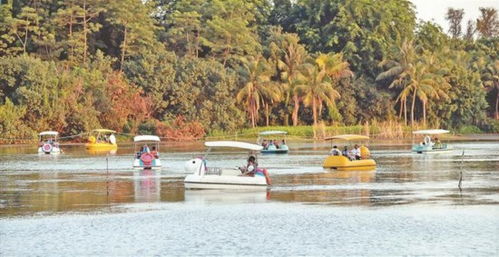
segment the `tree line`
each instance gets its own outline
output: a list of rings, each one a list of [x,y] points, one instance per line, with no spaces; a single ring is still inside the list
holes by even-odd
[[[150,133],[163,134],[170,129],[189,127],[184,131],[233,131],[247,126],[333,124],[352,125],[375,121],[397,121],[408,126],[458,128],[471,125],[486,130],[499,130],[499,62],[497,56],[499,45],[499,19],[495,8],[480,7],[481,17],[463,26],[464,10],[449,8],[446,17],[450,25],[447,33],[433,22],[416,21],[415,8],[408,0],[296,0],[119,0],[1,0],[0,5],[0,132],[4,138],[20,138],[33,136],[37,131],[49,129],[60,131],[64,135],[73,135],[95,128],[104,127],[128,133]]]

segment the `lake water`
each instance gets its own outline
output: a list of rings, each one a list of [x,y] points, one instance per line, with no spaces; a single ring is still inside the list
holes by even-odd
[[[184,162],[203,153],[203,143],[167,144],[161,146],[161,156],[164,166],[160,171],[131,170],[133,146],[121,146],[115,154],[97,154],[87,152],[82,145],[62,146],[64,153],[59,156],[37,155],[35,147],[17,146],[0,146],[0,256],[60,256],[103,255],[110,256],[215,255],[371,255],[454,255],[490,256],[499,254],[499,143],[494,141],[484,142],[451,142],[455,150],[449,153],[420,155],[411,153],[409,144],[389,144],[373,143],[371,153],[378,164],[375,171],[326,171],[320,166],[331,145],[321,142],[290,142],[291,153],[283,155],[259,155],[259,164],[271,173],[273,185],[267,192],[183,190]],[[244,164],[247,153],[222,151],[211,153],[208,159],[208,166],[236,167]],[[457,186],[462,171],[462,192]]]

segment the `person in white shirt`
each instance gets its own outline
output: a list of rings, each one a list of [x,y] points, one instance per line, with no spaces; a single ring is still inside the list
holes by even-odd
[[[336,156],[340,156],[341,155],[341,151],[338,149],[336,145],[334,146],[333,147],[330,152],[330,155]]]
[[[356,160],[360,160],[361,158],[361,156],[360,147],[356,144],[352,150],[351,152],[353,156]]]

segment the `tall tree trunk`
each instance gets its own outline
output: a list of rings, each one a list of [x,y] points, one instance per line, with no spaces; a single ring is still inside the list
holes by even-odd
[[[426,101],[422,101],[423,103],[423,125],[426,129]]]
[[[499,120],[499,86],[497,89],[496,99],[495,112],[495,119]]]
[[[293,122],[293,126],[297,126],[298,124],[298,120],[299,104],[299,97],[296,95],[294,95],[293,98],[294,104],[292,118]]]
[[[127,35],[127,28],[125,24],[124,33],[123,44],[122,49],[121,60],[120,67],[120,71],[123,71],[123,66],[125,58],[126,51]]]
[[[87,13],[86,4],[86,0],[84,0],[83,3],[83,9],[84,13],[83,18],[83,25],[84,43],[84,47],[83,60],[83,64],[86,64],[87,50]]]
[[[405,97],[404,102],[404,125],[408,126],[407,125],[407,100]]]
[[[314,123],[313,123],[315,127],[317,124],[317,107],[316,98],[314,97],[313,96],[312,101],[313,117]]]
[[[413,95],[411,106],[411,127],[414,127],[414,112],[415,106],[416,94],[416,90],[414,90]]]
[[[253,129],[255,126],[255,107],[253,101],[254,100],[251,100],[250,105],[250,116]]]
[[[265,103],[266,115],[266,126],[269,126],[269,104]]]

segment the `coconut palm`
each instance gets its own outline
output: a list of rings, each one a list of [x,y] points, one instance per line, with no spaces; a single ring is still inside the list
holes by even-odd
[[[300,74],[298,81],[299,81],[298,85],[295,88],[296,91],[303,94],[303,101],[304,105],[312,107],[313,115],[314,125],[317,125],[318,117],[318,110],[320,105],[324,102],[329,106],[333,106],[336,98],[340,97],[340,94],[334,89],[332,80],[327,74],[326,69],[321,69],[318,65],[310,64],[305,64],[302,68]]]
[[[410,73],[413,72],[414,67],[413,66],[416,61],[417,56],[416,55],[415,49],[411,40],[404,40],[398,50],[399,54],[398,60],[385,60],[380,63],[380,66],[385,66],[389,69],[379,74],[376,78],[376,81],[380,81],[389,79],[393,79],[388,88],[402,88],[402,89],[397,97],[396,102],[400,102],[400,106],[399,119],[404,113],[404,124],[407,124],[407,98],[411,89],[406,88],[408,84],[407,82],[410,77]]]
[[[298,126],[298,113],[301,101],[301,95],[297,93],[300,91],[295,89],[296,85],[298,84],[296,80],[300,68],[305,62],[308,57],[308,54],[305,48],[299,44],[299,39],[297,35],[293,34],[287,34],[282,44],[282,49],[278,49],[282,52],[275,57],[280,74],[280,78],[284,81],[283,85],[285,89],[286,97],[286,103],[290,97],[292,97],[293,103],[292,120],[293,126]]]
[[[266,109],[267,126],[269,121],[269,105],[275,101],[280,100],[280,91],[277,85],[271,81],[272,71],[267,61],[261,56],[248,58],[243,64],[242,72],[246,78],[246,81],[243,87],[237,94],[236,99],[239,102],[244,102],[246,110],[251,121],[252,127],[256,127],[258,119],[260,107],[263,105]]]

